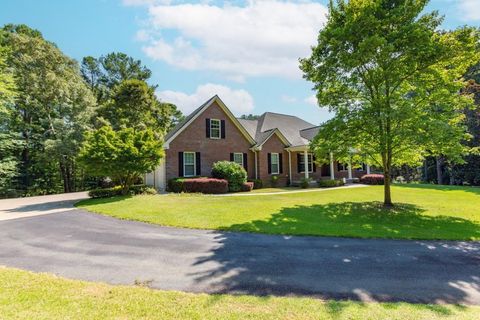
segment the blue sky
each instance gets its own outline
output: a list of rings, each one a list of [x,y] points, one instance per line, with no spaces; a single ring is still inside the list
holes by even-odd
[[[311,1],[279,1],[271,0],[229,1],[207,0],[199,1],[177,0],[84,0],[80,1],[50,0],[2,0],[0,7],[0,23],[23,23],[40,30],[47,39],[54,42],[68,55],[80,61],[82,57],[89,55],[97,57],[113,51],[126,53],[140,60],[154,72],[150,83],[160,86],[157,93],[162,100],[176,103],[186,114],[210,96],[218,93],[235,114],[252,113],[258,114],[269,111],[296,115],[316,124],[329,118],[328,112],[315,105],[311,84],[302,79],[297,60],[308,55],[310,45],[315,43],[316,35],[324,20],[327,0]],[[432,0],[429,7],[445,15],[444,28],[449,29],[466,24],[480,26],[480,0]]]

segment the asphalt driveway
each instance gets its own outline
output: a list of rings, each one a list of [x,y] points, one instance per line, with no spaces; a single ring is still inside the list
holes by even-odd
[[[395,301],[480,304],[480,242],[412,241],[376,240],[310,237],[292,237],[168,228],[96,215],[72,208],[72,203],[86,194],[75,194],[34,199],[0,200],[0,265],[51,273],[66,277],[120,284],[146,283],[154,288],[195,292],[291,295],[306,295],[324,298],[346,298],[364,301]]]

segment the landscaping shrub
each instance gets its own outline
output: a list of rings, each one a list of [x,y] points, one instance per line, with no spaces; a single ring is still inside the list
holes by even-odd
[[[138,194],[147,195],[152,195],[157,194],[157,190],[155,188],[145,185],[134,185],[130,187],[129,193],[133,195],[140,195]]]
[[[229,189],[228,181],[224,179],[208,178],[194,178],[192,179],[184,179],[182,183],[183,184],[182,189],[184,192],[193,193],[216,194],[228,193]]]
[[[247,181],[249,182],[253,182],[254,186],[253,184],[253,189],[259,189],[263,188],[263,181],[260,179],[251,179]]]
[[[245,182],[242,186],[242,187],[241,191],[248,192],[253,190],[254,188],[254,182]]]
[[[88,192],[89,197],[94,198],[105,198],[122,195],[122,190],[121,186],[117,186],[110,188],[105,188],[95,189]],[[155,189],[146,185],[134,185],[130,187],[128,194],[130,195],[149,194],[156,194],[157,192]]]
[[[368,174],[361,177],[360,182],[364,184],[375,185],[383,185],[384,183],[384,176],[381,174]]]
[[[171,178],[173,179],[169,179],[167,185],[168,191],[176,193],[179,193],[184,192],[183,186],[183,182],[187,179],[183,178]]]
[[[272,175],[270,179],[271,187],[276,187],[278,183],[279,177],[275,175]]]
[[[311,180],[308,178],[302,178],[300,183],[300,187],[304,189],[305,189],[309,188],[310,182]]]
[[[323,188],[338,187],[344,185],[344,184],[343,180],[318,180],[318,182],[317,182],[319,187]]]
[[[236,163],[228,161],[220,161],[213,164],[212,171],[212,177],[219,179],[224,179],[228,181],[228,187],[230,192],[237,192],[242,190],[242,186],[247,180],[247,173],[244,168],[240,165]]]

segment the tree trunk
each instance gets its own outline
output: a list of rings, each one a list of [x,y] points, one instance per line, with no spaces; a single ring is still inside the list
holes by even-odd
[[[68,179],[68,178],[65,165],[62,158],[60,158],[59,161],[59,165],[62,178],[63,183],[64,193],[68,193],[69,192]]]
[[[393,207],[393,205],[391,197],[391,177],[390,170],[388,169],[384,169],[384,207],[389,208]]]
[[[442,156],[438,156],[436,159],[436,163],[437,179],[437,184],[439,185],[443,185],[443,175],[442,168],[443,160]]]

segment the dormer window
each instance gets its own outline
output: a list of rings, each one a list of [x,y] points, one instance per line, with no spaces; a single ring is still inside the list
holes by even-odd
[[[221,121],[217,119],[210,119],[210,138],[215,139],[220,139],[221,137]]]

